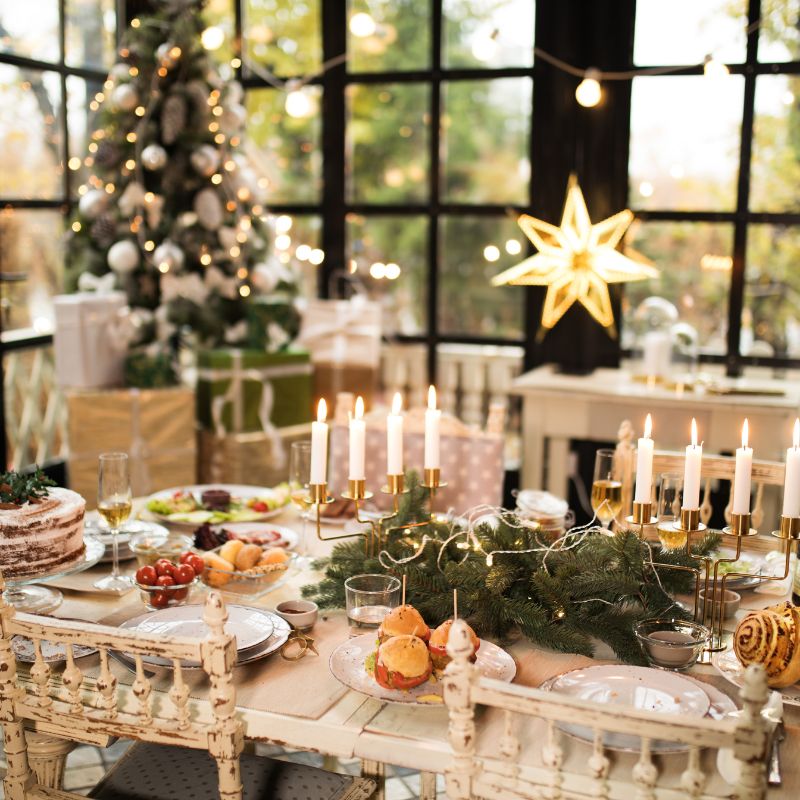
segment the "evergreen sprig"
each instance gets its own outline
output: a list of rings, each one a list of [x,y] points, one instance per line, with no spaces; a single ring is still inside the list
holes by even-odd
[[[22,505],[27,502],[35,502],[48,494],[48,487],[56,486],[56,483],[45,475],[37,466],[32,473],[22,473],[14,471],[6,471],[0,475],[0,503],[15,505]]]
[[[653,567],[653,563],[696,566],[684,551],[666,551],[655,545],[641,542],[634,532],[624,531],[612,536],[588,533],[572,548],[530,553],[520,552],[540,545],[533,530],[516,528],[501,519],[476,525],[474,532],[484,552],[459,549],[454,541],[447,545],[437,566],[438,553],[453,531],[450,524],[434,522],[422,527],[404,530],[402,525],[426,519],[428,494],[412,472],[408,477],[409,493],[405,495],[384,547],[394,559],[408,558],[419,548],[424,534],[431,539],[416,560],[394,566],[390,573],[407,578],[406,597],[432,626],[452,616],[452,589],[458,589],[459,612],[481,636],[508,641],[521,634],[536,644],[561,651],[592,655],[596,638],[609,645],[620,659],[628,663],[643,663],[643,655],[632,631],[636,620],[666,614],[684,616],[671,596],[691,589],[692,577],[689,572]],[[318,584],[304,587],[303,593],[325,609],[345,606],[344,580],[354,575],[387,572],[378,559],[365,555],[361,539],[335,545],[331,556],[314,563],[325,575]],[[719,544],[719,536],[709,533],[694,549],[695,554],[707,555]],[[519,551],[495,554],[489,566],[485,553],[503,550]]]

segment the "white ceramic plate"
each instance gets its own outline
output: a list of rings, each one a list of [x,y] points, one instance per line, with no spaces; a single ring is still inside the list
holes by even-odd
[[[630,706],[639,710],[653,711],[668,715],[703,717],[709,710],[710,700],[706,692],[691,681],[682,676],[666,671],[645,667],[618,665],[597,665],[570,671],[559,676],[552,684],[551,691],[582,700],[601,704]]]
[[[118,627],[155,636],[205,638],[208,634],[209,630],[202,618],[205,605],[183,605],[142,614],[124,622]],[[228,620],[225,626],[225,631],[236,636],[237,651],[241,652],[259,646],[268,640],[274,629],[273,615],[263,610],[239,605],[227,605]],[[171,660],[154,656],[144,656],[143,662],[163,667],[171,665]],[[187,661],[187,665],[196,665]]]
[[[132,535],[141,533],[145,533],[169,535],[169,529],[157,523],[134,519],[130,519],[122,527],[118,535],[118,548],[120,561],[135,559],[135,554],[130,550],[129,543]],[[106,551],[101,559],[101,563],[111,562],[113,558],[112,550],[113,536],[109,531],[105,523],[95,510],[86,514],[85,533],[94,537],[106,546]]]
[[[710,684],[702,682],[684,674],[682,677],[691,682],[707,694],[710,702],[707,717],[717,720],[722,719],[728,714],[737,710],[735,702],[726,694]],[[641,741],[640,737],[622,733],[604,732],[604,747],[615,751],[636,753],[640,752]],[[567,735],[589,744],[594,743],[594,730],[580,725],[562,723],[557,726]],[[661,754],[686,752],[690,749],[688,745],[662,740],[655,740],[651,742],[652,752]],[[551,691],[553,683],[561,676],[555,676],[542,683],[539,688],[545,691]]]
[[[737,687],[742,688],[744,680],[744,668],[733,649],[712,654],[712,664],[727,680]],[[774,690],[780,692],[784,703],[789,706],[800,707],[800,682],[792,686]]]
[[[376,633],[372,632],[352,638],[338,646],[331,655],[329,664],[332,674],[342,683],[350,688],[380,700],[396,703],[433,704],[442,704],[442,682],[435,677],[418,687],[406,691],[385,689],[377,683],[371,674],[366,671],[364,664],[366,657],[376,649]],[[516,665],[510,654],[491,642],[481,640],[476,662],[481,674],[487,677],[507,682],[512,681],[516,673]]]
[[[293,530],[287,527],[264,522],[240,522],[238,523],[223,523],[212,526],[215,531],[223,530],[230,531],[238,536],[251,538],[255,542],[265,547],[276,546],[284,547],[288,550],[293,550],[299,542],[299,535]]]
[[[168,499],[178,491],[188,492],[193,494],[199,502],[203,491],[211,489],[221,489],[228,492],[231,496],[245,501],[252,498],[271,497],[275,491],[273,488],[244,485],[214,484],[201,484],[170,488],[157,492],[149,496],[145,504],[145,509],[150,501],[157,499]],[[174,519],[174,515],[164,515],[148,511],[156,519],[169,525],[195,528],[204,522],[211,522],[211,524],[225,524],[225,520],[214,521],[208,517],[201,519],[202,514],[209,515],[213,512],[204,511],[190,512],[197,516],[188,520]],[[288,490],[284,502],[280,507],[262,513],[252,512],[254,516],[250,519],[241,521],[253,522],[266,520],[281,514],[290,501]]]
[[[12,638],[11,645],[17,661],[31,663],[35,661],[34,641],[22,635],[16,635]],[[41,640],[41,651],[43,660],[47,663],[58,663],[66,661],[66,646],[59,643],[52,643],[46,640]],[[72,644],[73,658],[81,658],[97,652],[96,648],[76,644]]]

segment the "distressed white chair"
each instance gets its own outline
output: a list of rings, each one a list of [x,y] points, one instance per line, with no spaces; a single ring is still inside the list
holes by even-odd
[[[191,798],[195,800],[262,798],[309,800],[362,800],[374,794],[374,782],[312,768],[243,754],[243,723],[236,717],[236,697],[232,673],[237,654],[234,637],[224,632],[227,611],[218,592],[209,593],[202,616],[210,631],[205,639],[147,636],[110,627],[18,613],[0,597],[0,718],[8,767],[3,781],[6,800],[46,799],[69,800],[80,796],[40,784],[30,765],[24,728],[73,741],[94,743],[106,735],[138,741],[90,793],[91,797],[118,800]],[[154,694],[142,658],[149,655],[169,659],[173,665],[172,685],[167,696]],[[199,662],[210,683],[207,698],[189,705],[189,690],[183,678],[182,661]],[[111,650],[127,652],[135,658],[136,674],[131,686],[120,686],[108,663]],[[98,649],[100,667],[96,678],[86,677],[73,656],[73,643]],[[26,636],[34,642],[35,662],[18,668],[11,645],[14,635]],[[42,659],[41,641],[64,644],[68,657],[61,671]]]
[[[667,800],[734,797],[744,800],[756,800],[766,795],[766,768],[771,746],[771,729],[760,713],[769,696],[764,669],[752,666],[748,669],[741,694],[744,710],[738,719],[716,720],[660,715],[630,708],[605,706],[531,688],[516,686],[483,677],[469,660],[472,648],[465,624],[461,620],[453,625],[447,649],[452,659],[444,677],[444,697],[449,715],[449,738],[453,756],[445,771],[447,795],[451,800],[482,798],[489,800],[596,798]],[[714,764],[701,757],[703,748],[730,748],[741,769],[738,785],[731,787],[716,776]],[[621,732],[641,737],[639,756],[605,750],[604,732]],[[687,744],[689,753],[669,755],[671,768],[660,775],[658,760],[652,753],[651,743],[657,739]],[[559,724],[577,722],[593,730],[594,742],[590,744],[571,739],[560,731]],[[487,715],[476,725],[476,706],[486,706],[502,717],[494,730]]]

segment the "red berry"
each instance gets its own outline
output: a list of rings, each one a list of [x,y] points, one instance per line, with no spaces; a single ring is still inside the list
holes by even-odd
[[[195,572],[192,566],[187,563],[178,565],[174,570],[174,578],[177,584],[182,585],[191,583],[195,577]]]
[[[175,579],[170,575],[162,575],[157,578],[156,585],[158,586],[165,587],[174,586],[176,583]]]
[[[154,567],[150,565],[146,565],[139,568],[136,573],[135,576],[137,583],[147,586],[154,586],[158,577],[158,573]]]

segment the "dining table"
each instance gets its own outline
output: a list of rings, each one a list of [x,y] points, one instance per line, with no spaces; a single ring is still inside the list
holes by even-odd
[[[292,750],[315,752],[333,759],[361,759],[363,774],[381,780],[387,763],[421,772],[420,798],[436,798],[436,775],[444,772],[452,758],[448,738],[448,717],[445,705],[392,704],[347,688],[334,678],[329,668],[330,653],[351,635],[344,609],[322,610],[312,633],[319,655],[310,652],[295,662],[284,659],[279,653],[235,669],[238,713],[249,742],[277,745]],[[93,581],[110,567],[102,563],[84,572],[54,583],[64,592],[64,600],[53,616],[116,625],[146,611],[135,588],[121,597],[93,589]],[[599,642],[594,658],[550,651],[521,638],[505,647],[517,663],[515,682],[533,687],[560,673],[594,663],[616,663],[612,653]],[[800,786],[800,708],[784,705],[786,738],[782,745],[782,785],[770,788],[771,799],[795,797]],[[281,601],[300,599],[303,587],[317,582],[321,576],[305,558],[302,567],[291,567],[285,579],[275,589],[255,600],[244,601],[226,597],[226,601],[272,609]],[[502,712],[482,708],[478,716],[478,752],[496,755],[503,725]],[[542,732],[531,724],[522,737],[519,764],[542,765]],[[712,684],[737,700],[738,690],[710,665],[695,665],[689,675]],[[636,754],[613,753],[610,779],[629,780]],[[327,556],[334,544],[318,540],[315,523],[306,522],[307,552],[315,558]],[[739,614],[779,602],[780,597],[745,590]],[[585,764],[592,745],[566,740],[567,766]],[[676,786],[686,760],[678,755],[661,755],[656,761],[664,777],[674,771]],[[270,522],[300,531],[303,523],[295,509],[288,509]],[[711,764],[709,790],[722,796],[731,790]],[[114,665],[121,686],[132,681],[132,674],[121,664]],[[323,524],[320,530],[323,536],[342,535],[342,526]],[[189,688],[199,697],[203,696],[202,673]],[[131,574],[136,567],[135,560],[121,565]],[[203,586],[191,602],[203,603]],[[134,508],[143,509],[143,501],[137,501]],[[162,691],[156,678],[154,690]],[[165,679],[163,692],[170,686]]]

